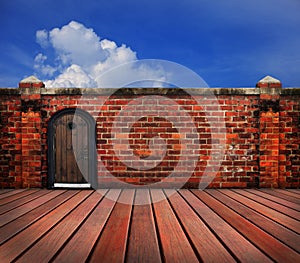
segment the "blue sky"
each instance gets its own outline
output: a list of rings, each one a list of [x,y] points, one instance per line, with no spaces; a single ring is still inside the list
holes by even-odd
[[[238,0],[187,0],[183,1],[171,0],[153,0],[149,1],[135,0],[122,1],[118,0],[62,0],[58,1],[46,0],[0,0],[0,7],[0,87],[17,87],[19,81],[25,77],[34,74],[50,85],[64,85],[91,86],[96,85],[94,75],[112,66],[135,59],[159,59],[172,61],[187,67],[199,74],[211,87],[254,87],[257,81],[267,75],[280,79],[285,87],[300,87],[300,0],[254,0],[250,1]],[[67,78],[71,78],[69,83]]]

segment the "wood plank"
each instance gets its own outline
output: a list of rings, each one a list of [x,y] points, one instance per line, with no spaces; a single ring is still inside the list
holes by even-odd
[[[156,231],[152,208],[151,205],[150,194],[148,189],[137,189],[132,214],[132,220],[128,242],[128,246],[126,258],[126,262],[150,262],[157,263],[161,262],[161,258],[160,253]]]
[[[294,197],[298,199],[300,199],[300,195],[297,193],[290,192],[282,189],[274,189],[275,191],[286,195]]]
[[[194,246],[198,252],[201,258],[201,262],[237,262],[229,253],[216,237],[199,217],[180,195],[179,195],[177,191],[172,190],[168,190],[164,190],[166,194],[169,198],[171,204],[176,214]]]
[[[76,114],[74,116],[73,122],[77,124],[76,129],[72,131],[72,138],[77,140],[73,140],[73,143],[76,154],[75,155],[75,160],[77,161],[76,166],[77,177],[77,181],[82,182],[86,182],[90,181],[89,176],[90,172],[89,171],[89,167],[88,163],[89,158],[93,158],[91,156],[87,156],[85,159],[85,152],[90,153],[89,147],[88,126],[86,122],[83,118],[83,117]]]
[[[100,238],[96,244],[91,255],[89,259],[92,262],[124,262],[125,258],[127,240],[132,207],[134,196],[134,190],[130,189],[126,189],[122,191],[122,192],[115,206]]]
[[[269,194],[273,196],[279,197],[280,198],[297,204],[298,205],[300,204],[299,199],[295,198],[279,192],[277,192],[272,189],[259,189],[259,191],[261,191],[265,193]]]
[[[63,148],[62,150],[63,146],[61,143],[62,137],[63,137],[62,133],[63,125],[63,118],[61,117],[57,120],[56,121],[54,126],[55,128],[55,139],[54,143],[55,159],[55,165],[54,170],[55,168],[55,174],[54,183],[59,182],[63,182],[62,179],[62,168],[64,164],[62,162],[62,158],[63,152],[62,154]]]
[[[24,197],[40,190],[41,189],[26,189],[28,190],[18,192],[15,194],[9,196],[0,200],[0,206],[2,206],[14,201],[20,199]]]
[[[278,197],[270,195],[271,194],[264,193],[264,192],[253,189],[245,189],[245,191],[255,194],[255,195],[263,197],[265,199],[267,199],[282,205],[297,211],[300,211],[300,206],[294,203]]]
[[[72,173],[73,173],[72,179],[74,183],[84,182],[82,181],[82,177],[80,180],[79,176],[81,176],[81,173],[78,165],[79,165],[80,160],[76,158],[76,157],[78,150],[82,148],[82,145],[78,145],[78,139],[83,139],[78,137],[76,134],[78,133],[78,129],[80,129],[80,122],[79,124],[80,119],[79,116],[75,115],[74,114],[72,120],[74,128],[71,130],[70,138],[71,136],[72,153],[73,151],[72,157],[73,159],[71,165],[70,163]]]
[[[49,262],[60,249],[72,235],[81,224],[88,216],[104,196],[95,191],[78,206],[66,217],[62,220],[52,229],[40,239],[28,250],[17,261],[26,263],[32,261],[33,257],[36,262],[45,263]],[[43,250],[47,247],[47,253]]]
[[[163,257],[165,262],[190,262],[199,262],[199,261],[177,219],[164,194],[162,190],[158,189],[151,189],[151,196],[154,203],[153,205],[155,214],[155,217],[157,225],[162,248]]]
[[[286,191],[295,193],[299,195],[300,195],[300,189],[286,189]]]
[[[77,119],[80,119],[80,117],[76,115],[75,117],[74,113],[71,118],[71,120],[75,126],[75,129],[70,130],[71,148],[72,146],[72,148],[69,154],[70,154],[71,160],[70,170],[72,179],[72,182],[76,183],[77,182],[85,182],[81,180],[84,179],[81,174],[81,172],[78,165],[79,165],[80,160],[76,160],[76,141],[77,141],[76,137],[76,133],[80,127],[80,123],[77,122]],[[83,133],[80,138],[82,140],[84,135],[83,134],[85,133]],[[83,145],[78,146],[82,149],[83,149]]]
[[[45,199],[40,199],[41,205],[37,207],[29,212],[10,222],[4,226],[0,228],[0,245],[7,241],[7,240],[26,228],[60,205],[61,204],[76,194],[76,192],[56,190],[45,196]]]
[[[254,225],[243,217],[238,214],[214,198],[206,192],[202,191],[193,191],[197,196],[199,198],[225,220],[230,223],[233,227],[259,248],[266,254],[270,256],[274,260],[280,262],[298,262],[300,259],[300,255],[293,250],[282,243],[272,236],[268,234],[258,227]],[[250,258],[255,259],[251,255]]]
[[[82,142],[84,151],[85,151],[83,155],[85,156],[87,153],[87,158],[82,160],[82,167],[85,174],[83,175],[87,178],[83,178],[90,182],[91,180],[92,182],[92,170],[90,166],[89,165],[90,160],[94,158],[92,155],[91,145],[94,145],[90,142],[91,138],[89,136],[90,132],[89,132],[91,128],[87,121],[81,118],[82,127],[83,131],[82,132],[83,136],[81,136],[82,138]]]
[[[57,149],[61,149],[60,155],[61,156],[57,157],[61,159],[60,164],[60,175],[55,182],[60,182],[64,183],[68,182],[67,179],[67,172],[68,174],[67,165],[68,167],[67,160],[67,133],[66,129],[67,119],[67,115],[64,115],[61,117],[62,123],[60,126],[60,136],[57,144],[56,145]]]
[[[117,200],[121,190],[110,190],[103,200],[97,206],[93,212],[83,224],[80,228],[68,242],[59,253],[53,260],[53,262],[61,263],[78,262],[86,262],[89,255],[99,236],[103,230],[106,223],[114,207],[116,202],[112,200]],[[100,194],[104,195],[106,190],[98,190]]]
[[[7,212],[23,205],[29,202],[46,194],[50,192],[47,190],[42,190],[40,191],[36,191],[31,194],[19,199],[6,204],[7,205],[2,205],[0,208],[0,215],[1,215]]]
[[[272,260],[280,262],[300,262],[300,230],[292,230],[277,222],[278,218],[275,214],[280,214],[299,223],[299,205],[286,199],[281,199],[280,195],[298,200],[295,196],[285,194],[286,190],[282,191],[256,190],[251,189],[191,190],[184,189],[171,194],[173,190],[126,190],[114,190],[109,190],[103,199],[91,190],[78,191],[72,190],[48,190],[42,195],[43,190],[23,196],[19,194],[30,190],[16,191],[17,197],[9,203],[11,207],[4,203],[0,208],[4,216],[10,213],[9,221],[0,228],[0,262],[20,261],[25,262],[86,262],[90,260],[95,262],[169,262],[193,261],[229,262],[233,260],[240,262],[268,262]],[[274,213],[272,219],[263,214],[261,210],[265,213]],[[153,201],[160,199],[162,201],[149,205],[152,196]],[[14,190],[2,194],[0,189],[0,196],[14,192]],[[4,198],[13,197],[12,193]],[[147,205],[136,205],[140,203],[147,203]]]
[[[15,189],[0,189],[0,196],[3,194],[13,191]]]
[[[265,255],[255,246],[251,243],[243,236],[232,227],[229,223],[225,221],[208,206],[195,195],[203,191],[193,190],[192,193],[188,190],[184,190],[178,191],[187,201],[193,208],[204,222],[208,225],[211,230],[219,239],[230,252],[231,250],[231,254],[235,256],[236,260],[240,262],[258,263],[263,262],[271,262],[271,260]]]
[[[251,209],[241,203],[237,199],[233,199],[223,193],[223,191],[212,190],[208,193],[225,205],[229,207],[233,210],[241,215],[248,220],[262,229],[266,232],[275,237],[292,248],[299,252],[300,252],[300,235],[297,234],[281,225]]]
[[[286,215],[272,209],[256,202],[250,199],[232,191],[227,189],[223,189],[222,192],[223,193],[232,198],[252,209],[265,216],[282,225],[294,231],[299,234],[300,232],[300,222]]]
[[[64,138],[66,141],[66,159],[67,177],[67,182],[70,183],[76,183],[76,179],[74,175],[74,166],[76,163],[76,159],[75,161],[74,155],[72,141],[72,130],[68,128],[67,129],[68,123],[73,121],[73,114],[68,114],[67,117],[67,121],[65,127],[66,133],[66,137]]]
[[[10,239],[0,247],[0,262],[10,262],[16,258],[46,233],[54,226],[63,218],[67,215],[78,205],[93,192],[89,190],[84,190],[79,192],[74,196],[61,205],[56,209],[52,211],[42,218],[21,232],[16,236]]]
[[[256,195],[256,192],[254,193],[249,192],[244,190],[238,189],[233,189],[233,191],[250,199],[261,204],[277,211],[295,219],[299,221],[300,219],[300,212],[282,205],[259,196],[260,195]],[[300,206],[298,206],[299,208],[300,210]]]
[[[5,213],[0,216],[0,227],[3,226],[13,220],[25,214],[34,209],[38,206],[42,204],[46,201],[48,200],[48,195],[52,192],[50,192],[46,190],[40,190],[45,194],[37,198],[32,201],[26,203],[16,208]]]
[[[18,189],[14,190],[14,189],[11,191],[5,192],[0,195],[0,199],[6,198],[10,196],[13,196],[19,193],[26,191],[28,191],[28,189]]]

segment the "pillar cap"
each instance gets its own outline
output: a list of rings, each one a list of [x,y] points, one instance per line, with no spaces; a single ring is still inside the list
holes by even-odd
[[[45,87],[44,83],[40,80],[34,76],[32,76],[34,75],[30,76],[24,79],[19,82],[19,88],[40,88]]]
[[[268,75],[269,76],[267,76],[257,82],[256,87],[261,88],[282,88],[282,84],[281,81],[273,77]]]

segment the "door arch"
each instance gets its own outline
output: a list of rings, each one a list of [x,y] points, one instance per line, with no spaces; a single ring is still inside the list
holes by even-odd
[[[80,109],[73,108],[69,108],[57,112],[50,120],[48,126],[48,188],[56,188],[60,187],[75,188],[89,188],[93,186],[94,190],[97,186],[96,173],[96,147],[95,124],[94,118],[88,113]]]

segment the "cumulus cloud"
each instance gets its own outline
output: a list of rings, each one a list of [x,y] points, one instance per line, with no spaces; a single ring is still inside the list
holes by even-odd
[[[97,83],[93,80],[93,78],[86,73],[80,66],[73,64],[72,65],[65,69],[65,71],[59,75],[53,80],[49,80],[45,81],[46,88],[47,87],[96,87]]]
[[[37,43],[41,45],[41,47],[46,48],[48,47],[48,32],[45,30],[38,30],[36,33],[36,39]]]
[[[39,71],[45,76],[47,76],[52,77],[53,75],[57,70],[56,68],[49,65],[45,64],[46,59],[47,61],[47,56],[46,56],[41,53],[40,53],[35,57],[34,62],[34,69]]]
[[[51,60],[50,60],[46,54],[40,53],[35,57],[34,64],[34,68],[38,76],[43,79],[47,87],[94,87],[109,86],[107,79],[104,81],[99,77],[109,70],[119,65],[137,60],[137,54],[124,44],[119,46],[113,41],[106,39],[101,39],[91,28],[87,28],[82,24],[72,20],[70,23],[60,28],[55,28],[50,31],[42,30],[37,31],[36,36],[37,43],[47,52],[54,51]],[[134,74],[146,78],[149,76],[163,80],[162,71],[146,67],[138,69],[136,68],[126,67],[126,70],[120,75]]]

